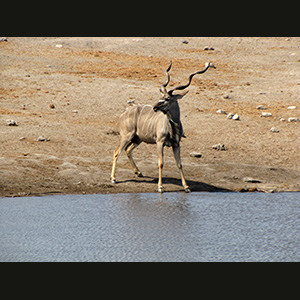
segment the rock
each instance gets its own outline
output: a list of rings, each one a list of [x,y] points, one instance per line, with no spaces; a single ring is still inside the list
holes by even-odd
[[[56,48],[62,48],[64,46],[62,44],[58,44],[57,43]]]
[[[212,51],[216,50],[212,47],[206,46],[204,48],[205,51],[211,50]]]
[[[256,192],[259,190],[255,187],[251,187],[253,188],[241,188],[237,190],[242,193],[251,192]]]
[[[7,42],[8,41],[6,37],[1,37],[0,40],[0,42]]]
[[[259,180],[254,178],[249,177],[245,177],[244,179],[243,177],[243,181],[249,183],[261,183],[263,182]]]
[[[190,155],[192,157],[201,158],[202,156],[202,154],[197,152],[191,152]]]
[[[227,116],[228,119],[236,120],[240,120],[240,118],[238,114],[229,113]]]
[[[283,122],[287,120],[284,118],[280,118],[280,120],[278,121]]]
[[[129,100],[128,99],[127,104],[134,104],[135,102],[135,100]]]
[[[119,132],[111,129],[107,131],[106,134],[109,135],[113,135],[118,136],[119,134]]]
[[[272,117],[272,114],[268,112],[263,112],[261,116],[264,117]]]
[[[216,113],[221,114],[227,114],[224,110],[220,109],[219,110],[218,109]]]
[[[222,96],[224,97],[222,98],[227,99],[231,99],[230,95],[227,94]]]
[[[55,106],[54,104],[50,104],[49,106],[52,110],[53,108],[54,110]]]
[[[25,139],[25,137],[20,137],[19,140],[21,141]]]
[[[296,122],[300,121],[300,119],[299,119],[295,117],[290,117],[289,119],[288,117],[288,122]]]
[[[73,110],[72,113],[78,113],[78,110]]]
[[[38,141],[42,142],[46,141],[50,141],[50,139],[43,136],[39,136],[37,140]]]
[[[7,118],[6,123],[8,126],[18,126],[16,122],[14,121],[16,120],[8,119]]]
[[[274,133],[279,133],[280,132],[277,128],[273,127],[269,130]]]
[[[240,120],[240,118],[238,114],[234,114],[232,117],[232,120]]]
[[[267,190],[263,190],[263,192],[268,193],[275,193],[276,191],[276,189],[269,189]]]
[[[190,43],[186,40],[182,41],[182,43],[186,44]]]
[[[229,113],[227,116],[228,119],[232,119],[234,115],[233,113]]]
[[[261,110],[266,110],[266,107],[264,105],[260,105],[256,107],[256,109]]]
[[[296,106],[291,106],[287,107],[287,109],[292,110],[296,109]]]
[[[226,148],[224,144],[219,144],[221,143],[214,145],[213,144],[212,148],[218,151],[226,151]]]

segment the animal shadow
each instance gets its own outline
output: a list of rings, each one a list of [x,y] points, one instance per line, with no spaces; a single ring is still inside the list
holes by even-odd
[[[192,192],[233,192],[230,190],[225,188],[219,187],[201,182],[192,180],[188,180],[186,181],[189,187]],[[157,185],[158,181],[158,178],[151,177],[147,176],[143,176],[145,177],[134,178],[121,181],[118,181],[119,184],[122,183],[132,182],[137,184],[142,183],[148,183]],[[168,192],[173,192],[176,190],[170,190],[166,188],[171,184],[182,187],[182,184],[180,179],[169,177],[165,178],[163,178],[163,183]],[[181,191],[184,191],[183,187]]]

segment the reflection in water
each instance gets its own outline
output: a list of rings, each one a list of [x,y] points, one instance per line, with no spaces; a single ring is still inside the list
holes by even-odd
[[[176,257],[180,251],[178,245],[183,243],[189,229],[187,225],[190,213],[189,207],[185,194],[180,194],[176,197],[172,197],[167,195],[153,194],[150,198],[148,194],[132,194],[124,195],[127,200],[118,202],[118,212],[120,215],[118,222],[112,225],[115,230],[116,235],[111,238],[117,241],[122,240],[122,246],[118,250],[120,257],[130,257],[131,260],[137,261],[141,260],[154,261],[168,260],[168,257]],[[119,194],[114,196],[119,199]]]
[[[300,261],[300,244],[299,193],[272,194],[206,193],[166,193],[159,194],[78,195],[54,196],[35,198],[0,198],[0,261]]]

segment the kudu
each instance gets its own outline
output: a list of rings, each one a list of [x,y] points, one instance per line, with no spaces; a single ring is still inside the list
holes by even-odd
[[[198,71],[190,75],[189,80],[187,84],[178,86],[168,91],[166,88],[170,81],[170,77],[169,72],[172,65],[172,60],[169,66],[165,72],[167,76],[167,80],[165,84],[161,85],[160,90],[162,97],[157,104],[153,107],[149,105],[136,105],[130,107],[120,115],[119,122],[120,141],[119,145],[114,152],[111,179],[112,184],[116,182],[115,175],[117,161],[120,154],[125,149],[130,163],[135,173],[139,177],[144,177],[136,165],[132,157],[132,151],[142,142],[153,144],[157,144],[158,159],[159,165],[159,169],[158,192],[163,193],[162,178],[162,171],[164,163],[164,146],[172,147],[177,166],[180,172],[182,184],[185,192],[190,192],[183,173],[180,155],[180,141],[182,137],[185,137],[180,119],[180,109],[177,101],[187,94],[188,91],[182,94],[172,94],[177,90],[182,90],[188,87],[191,83],[193,76],[204,73],[210,68],[216,68],[212,63],[206,63],[205,67],[202,71]]]

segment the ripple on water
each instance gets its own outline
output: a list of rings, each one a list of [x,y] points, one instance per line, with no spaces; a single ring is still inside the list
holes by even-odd
[[[253,193],[249,194],[231,193],[166,193],[162,195],[155,194],[80,195],[52,196],[36,198],[0,198],[0,261],[296,261],[300,260],[299,233],[300,225],[299,214],[300,210],[299,193],[269,194]]]

